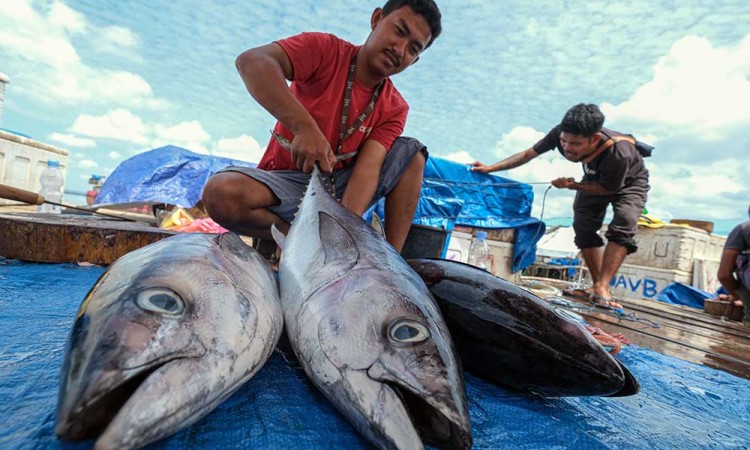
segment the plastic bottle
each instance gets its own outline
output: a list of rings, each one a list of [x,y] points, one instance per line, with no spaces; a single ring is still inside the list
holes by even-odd
[[[470,246],[468,261],[469,264],[482,269],[487,270],[487,260],[489,252],[487,242],[486,243],[487,233],[484,231],[478,231]]]
[[[41,188],[39,193],[47,200],[58,203],[62,202],[62,191],[64,183],[64,178],[62,172],[59,167],[59,162],[54,160],[48,160],[47,166],[42,172],[40,179]],[[61,207],[44,203],[38,207],[38,211],[42,213],[52,213],[57,214],[61,213]]]

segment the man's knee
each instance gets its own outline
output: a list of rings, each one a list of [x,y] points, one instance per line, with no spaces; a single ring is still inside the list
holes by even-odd
[[[220,224],[234,224],[243,212],[252,209],[271,206],[278,201],[270,190],[263,184],[254,179],[243,174],[232,172],[222,172],[214,175],[207,181],[202,193],[202,199],[206,209],[211,218]]]
[[[406,172],[412,175],[419,174],[420,176],[423,174],[426,164],[426,157],[422,151],[418,151],[415,155],[408,167]]]
[[[613,242],[624,247],[628,251],[628,255],[629,255],[638,251],[638,246],[635,240],[635,233],[621,232],[612,229],[611,225],[607,230],[605,236],[609,242]]]
[[[574,242],[577,248],[581,249],[602,247],[604,243],[603,239],[595,232],[591,232],[585,231],[574,230],[575,233]]]

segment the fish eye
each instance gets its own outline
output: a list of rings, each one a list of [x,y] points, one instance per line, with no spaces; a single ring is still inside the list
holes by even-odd
[[[140,292],[136,300],[137,305],[144,310],[166,315],[177,315],[183,312],[185,305],[182,299],[176,293],[169,289],[161,288],[149,289]]]
[[[389,334],[390,339],[398,343],[418,343],[427,340],[430,336],[428,329],[421,324],[417,322],[409,320],[401,320],[396,322],[390,327]]]

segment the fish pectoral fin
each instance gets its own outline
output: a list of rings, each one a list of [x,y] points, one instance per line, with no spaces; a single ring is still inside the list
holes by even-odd
[[[319,215],[319,231],[320,239],[325,256],[324,265],[333,264],[341,266],[341,270],[347,270],[353,267],[357,262],[359,258],[359,251],[356,242],[349,232],[332,216],[320,210]]]
[[[271,233],[274,240],[280,249],[281,248],[283,251],[286,236],[277,228],[275,224],[272,224],[271,229]]]
[[[372,216],[371,225],[374,230],[380,235],[385,238],[386,237],[383,223],[379,216],[374,212],[373,212]]]

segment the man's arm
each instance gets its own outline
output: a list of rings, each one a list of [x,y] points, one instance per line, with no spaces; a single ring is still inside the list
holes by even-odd
[[[384,146],[377,141],[369,138],[362,146],[357,156],[353,170],[342,199],[341,203],[356,214],[361,216],[370,205],[377,188],[384,159],[386,155],[386,150]]]
[[[539,156],[539,155],[533,147],[517,153],[505,159],[490,165],[486,165],[478,161],[472,163],[472,171],[484,173],[488,173],[496,171],[507,170],[515,168],[525,164],[535,158]]]
[[[574,178],[559,178],[552,181],[551,184],[557,188],[574,190],[596,195],[610,195],[615,193],[610,191],[609,191],[603,187],[600,183],[590,181],[576,182]]]
[[[740,299],[739,290],[740,286],[738,281],[734,278],[735,261],[740,252],[738,249],[727,249],[725,248],[722,254],[719,267],[717,274],[717,277],[723,287],[736,299]]]
[[[248,91],[255,100],[295,135],[292,144],[292,159],[299,169],[307,173],[311,172],[314,162],[318,161],[323,172],[331,172],[335,163],[335,156],[327,140],[310,114],[294,96],[285,81],[293,79],[294,71],[291,61],[280,45],[273,43],[248,50],[239,55],[236,61],[236,67]]]

